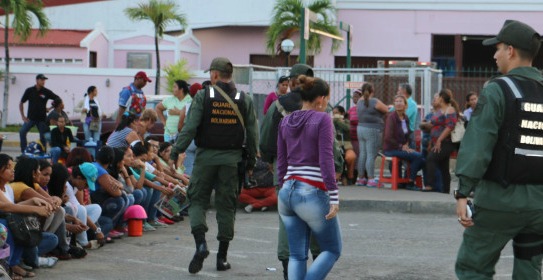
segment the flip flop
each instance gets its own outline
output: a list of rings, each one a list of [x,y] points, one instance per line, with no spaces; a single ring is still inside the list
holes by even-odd
[[[18,266],[13,266],[12,269],[13,274],[18,275],[24,278],[31,278],[36,276],[35,273],[27,271],[22,268]]]

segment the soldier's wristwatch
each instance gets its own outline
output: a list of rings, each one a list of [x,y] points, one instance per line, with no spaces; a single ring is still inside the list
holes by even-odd
[[[467,196],[459,192],[459,190],[454,190],[453,195],[456,200],[463,198],[467,198]]]

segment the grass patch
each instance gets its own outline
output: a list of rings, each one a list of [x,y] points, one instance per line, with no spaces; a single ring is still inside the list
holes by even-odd
[[[0,132],[19,132],[20,128],[21,130],[22,125],[7,125],[6,128],[0,128]],[[39,132],[36,126],[35,126],[29,131],[32,132]]]

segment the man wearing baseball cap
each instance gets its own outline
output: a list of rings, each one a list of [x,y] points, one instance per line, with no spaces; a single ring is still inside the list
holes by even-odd
[[[482,91],[476,107],[473,112],[459,150],[456,173],[459,178],[459,188],[455,193],[458,221],[465,229],[462,243],[459,250],[455,267],[456,274],[459,279],[492,279],[501,251],[508,242],[512,240],[514,258],[512,279],[541,279],[541,268],[543,256],[543,176],[541,169],[543,161],[543,78],[539,70],[531,66],[532,62],[538,53],[541,45],[540,36],[533,28],[526,24],[515,20],[506,20],[497,36],[483,41],[483,45],[495,47],[494,57],[498,69],[503,75],[489,81]],[[468,207],[468,197],[474,192],[474,208]]]
[[[119,109],[116,121],[117,125],[119,123],[125,111],[127,111],[131,114],[135,114],[139,117],[145,108],[146,104],[146,98],[142,90],[148,82],[152,82],[144,71],[140,71],[135,74],[134,78],[134,82],[127,86],[123,88],[119,94]]]
[[[39,131],[41,144],[46,148],[46,139],[45,134],[49,131],[49,127],[46,121],[46,109],[48,100],[55,100],[60,98],[50,90],[45,87],[45,82],[48,78],[43,74],[38,74],[36,77],[36,84],[33,86],[26,89],[21,99],[19,106],[21,117],[24,123],[19,132],[20,136],[20,142],[21,152],[24,153],[27,145],[27,134],[33,126],[37,126]],[[27,115],[24,114],[24,103],[28,101]]]

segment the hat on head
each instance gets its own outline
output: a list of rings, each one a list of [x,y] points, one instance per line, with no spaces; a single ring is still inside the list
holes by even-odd
[[[540,40],[540,36],[533,28],[526,24],[515,20],[506,20],[503,26],[497,36],[483,41],[483,45],[487,46],[491,45],[495,45],[499,43],[504,43],[520,49],[521,49],[535,53],[539,50],[541,44]]]
[[[211,63],[210,68],[204,71],[204,72],[208,72],[212,70],[215,70],[226,73],[232,73],[233,71],[233,66],[229,59],[224,57],[217,57],[216,59],[215,57]]]
[[[289,77],[291,78],[296,77],[300,75],[305,75],[311,77],[315,76],[314,75],[312,68],[309,65],[305,64],[296,64],[292,66]]]
[[[40,79],[44,80],[49,79],[43,74],[38,74],[36,77],[36,79]]]
[[[152,80],[150,80],[144,71],[140,71],[137,73],[136,74],[134,78],[141,78],[147,81],[148,82],[152,82]]]
[[[92,163],[86,162],[80,165],[79,166],[79,167],[82,173],[85,177],[90,190],[95,192],[95,182],[97,179],[97,169]]]
[[[190,97],[194,97],[197,92],[201,89],[202,89],[202,85],[198,83],[195,83],[191,85],[189,89],[189,94],[192,96]]]

